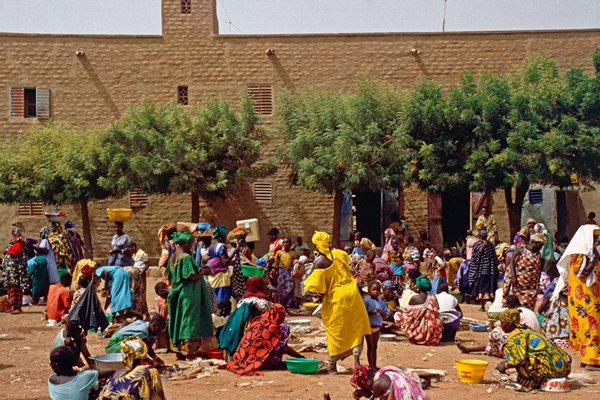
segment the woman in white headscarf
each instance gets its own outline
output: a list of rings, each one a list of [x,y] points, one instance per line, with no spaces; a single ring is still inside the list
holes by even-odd
[[[568,295],[570,335],[571,347],[580,352],[582,366],[587,366],[588,369],[600,370],[600,255],[594,245],[600,233],[600,226],[590,224],[581,226],[574,236],[557,265],[561,276],[552,297],[557,297],[568,282]]]

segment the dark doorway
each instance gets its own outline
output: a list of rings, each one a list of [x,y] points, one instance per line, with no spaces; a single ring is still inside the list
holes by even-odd
[[[362,234],[373,242],[377,246],[381,246],[381,237],[382,233],[381,224],[381,210],[382,196],[381,192],[361,192],[359,193],[354,193],[353,204],[355,208],[356,227]]]
[[[557,236],[561,242],[568,242],[568,232],[569,224],[567,202],[567,196],[565,191],[557,191],[556,194],[557,232]]]
[[[464,239],[466,236],[466,232],[469,228],[469,214],[470,198],[469,191],[465,189],[463,190],[456,190],[449,192],[442,193],[442,214],[443,236],[444,243],[450,246],[455,243],[458,239]]]

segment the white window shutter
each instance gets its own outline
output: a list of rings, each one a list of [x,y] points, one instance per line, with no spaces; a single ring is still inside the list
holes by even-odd
[[[37,87],[36,90],[36,114],[37,118],[42,119],[50,119],[50,89]]]

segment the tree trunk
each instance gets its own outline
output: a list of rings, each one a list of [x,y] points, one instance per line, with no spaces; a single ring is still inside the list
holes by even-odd
[[[526,194],[529,188],[529,185],[519,185],[516,190],[515,198],[513,202],[512,195],[512,186],[505,186],[504,189],[505,199],[507,207],[509,219],[510,235],[510,241],[519,230],[520,230],[521,226],[521,217],[524,200]]]
[[[192,204],[191,211],[191,222],[194,223],[199,222],[200,216],[200,207],[199,203],[200,197],[198,192],[196,191],[192,191],[191,194],[191,200]]]
[[[332,237],[332,241],[331,246],[337,248],[339,247],[340,239],[341,211],[342,204],[343,198],[343,190],[335,190],[334,195],[334,206],[333,204],[334,210],[333,218]]]
[[[88,205],[87,200],[80,200],[79,204],[80,204],[81,213],[83,226],[83,236],[85,248],[85,257],[89,259],[93,259],[93,249],[91,233],[90,224]]]

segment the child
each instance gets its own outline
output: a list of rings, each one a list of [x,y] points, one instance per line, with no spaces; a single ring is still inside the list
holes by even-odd
[[[283,242],[282,249],[276,252],[273,267],[277,269],[277,277],[276,298],[277,302],[287,308],[294,292],[294,282],[292,272],[294,260],[296,258],[295,254],[291,249],[292,242],[290,238],[286,238]]]
[[[130,246],[130,252],[132,255],[133,267],[140,271],[140,286],[139,290],[141,299],[140,310],[145,315],[145,319],[149,321],[150,317],[148,310],[148,306],[146,300],[147,272],[149,267],[147,264],[148,259],[148,255],[145,251],[140,248],[138,248],[136,243],[132,242]]]
[[[48,322],[46,326],[56,326],[61,319],[70,309],[72,300],[72,295],[69,288],[71,284],[72,278],[71,273],[63,273],[60,278],[60,282],[50,286],[46,310]]]
[[[356,279],[359,287],[364,287],[369,281],[377,279],[377,273],[376,275],[374,260],[376,256],[375,250],[368,250],[366,253],[365,258],[360,260],[359,261],[356,268]]]
[[[434,277],[432,284],[432,289],[433,293],[437,293],[437,289],[440,283],[447,283],[446,274],[446,260],[436,254],[434,249],[433,269]]]
[[[71,309],[70,307],[69,313],[75,308],[78,302],[81,297],[85,292],[86,288],[88,287],[91,282],[92,277],[88,275],[80,275],[79,279],[78,280],[78,289],[73,293],[72,302]]]
[[[50,358],[50,365],[53,371],[48,380],[48,384],[49,396],[51,400],[72,399],[86,399],[90,396],[90,391],[98,386],[99,371],[91,369],[78,372],[74,369],[77,358],[71,349],[66,346],[60,346],[51,351]],[[108,378],[114,373],[111,369],[102,373],[102,378]]]
[[[371,334],[365,336],[367,344],[367,356],[370,368],[377,369],[377,348],[383,322],[383,316],[390,314],[390,312],[385,302],[379,298],[381,291],[381,284],[377,281],[370,281],[368,285],[368,294],[363,298],[369,317],[371,328]]]
[[[393,271],[394,279],[400,287],[404,284],[404,272],[402,253],[399,247],[399,239],[395,237],[391,239],[391,249],[388,250],[387,255],[386,262],[392,267]]]
[[[80,358],[80,354],[83,355],[87,363],[90,368],[95,368],[95,363],[91,356],[87,346],[86,334],[84,329],[80,326],[78,321],[71,320],[66,323],[66,328],[61,329],[56,335],[51,347],[51,352],[57,348],[62,346],[66,346],[74,353],[76,362],[75,363],[77,367],[83,367],[84,365]]]
[[[302,279],[306,271],[305,264],[309,258],[303,255],[298,258],[300,259],[294,261],[293,273],[294,283],[294,299],[296,307],[300,307],[302,303],[303,290],[302,285]]]
[[[157,313],[165,318],[169,317],[168,316],[168,306],[167,299],[170,289],[166,283],[162,282],[157,282],[155,286],[155,292],[158,297],[156,298],[157,302]]]
[[[390,310],[395,311],[398,307],[399,303],[398,302],[398,294],[396,293],[395,286],[393,281],[386,281],[382,283],[383,299]]]

